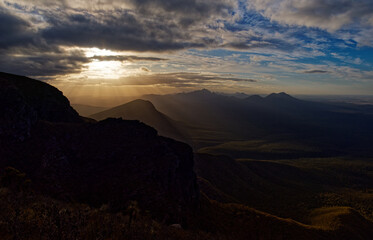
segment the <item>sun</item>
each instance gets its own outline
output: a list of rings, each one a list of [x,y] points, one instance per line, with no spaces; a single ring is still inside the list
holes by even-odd
[[[130,67],[135,64],[127,61],[122,61],[114,59],[113,60],[109,59],[102,58],[102,57],[113,56],[122,56],[131,55],[131,52],[118,51],[114,51],[106,49],[94,48],[79,48],[79,50],[84,52],[85,55],[90,61],[84,65],[84,67],[80,73],[78,77],[88,79],[90,79],[92,84],[101,83],[108,83],[124,77],[128,76],[132,74]]]
[[[116,52],[111,50],[106,49],[92,48],[81,48],[85,53],[86,57],[90,58],[96,56],[112,56],[121,55],[124,53],[120,52]]]
[[[124,66],[123,62],[119,61],[109,61],[94,59],[94,57],[110,56],[114,56],[121,55],[121,53],[105,49],[93,48],[87,48],[83,50],[87,58],[93,59],[85,66],[84,74],[91,78],[96,79],[117,79],[121,77],[121,73],[123,70]]]
[[[93,61],[87,64],[87,69],[85,70],[85,74],[87,74],[90,78],[107,79],[117,79],[123,76],[125,71],[124,65],[122,62],[116,61],[105,61],[93,60]]]
[[[145,64],[134,61],[126,60],[126,56],[134,56],[138,54],[126,51],[115,51],[106,49],[94,48],[79,48],[75,47],[73,48],[68,48],[69,51],[81,51],[89,61],[83,65],[80,72],[66,75],[61,78],[61,81],[67,81],[71,83],[82,84],[94,86],[118,86],[124,83],[126,78],[145,72],[140,68]]]

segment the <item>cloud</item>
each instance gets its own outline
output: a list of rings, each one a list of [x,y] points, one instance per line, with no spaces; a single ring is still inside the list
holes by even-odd
[[[13,14],[9,11],[5,9],[0,6],[0,31],[1,35],[0,42],[0,49],[5,49],[9,48],[13,46],[26,45],[32,43],[34,43],[33,34],[30,23],[23,19]]]
[[[108,11],[118,9],[126,9],[145,13],[162,14],[167,13],[167,15],[181,15],[181,18],[195,18],[199,15],[199,18],[209,18],[215,15],[228,14],[228,11],[238,6],[236,0],[206,0],[202,1],[194,0],[78,0],[65,0],[61,1],[49,0],[35,0],[31,1],[27,0],[14,0],[9,2],[15,2],[23,6],[27,6],[31,8],[38,6],[42,8],[67,9],[82,9],[90,11]]]
[[[16,0],[4,2],[0,0],[4,4],[0,5],[0,20],[4,19],[0,24],[0,30],[8,36],[0,39],[0,54],[5,59],[11,60],[12,64],[4,60],[3,70],[12,72],[19,68],[19,73],[34,76],[49,75],[53,73],[60,74],[76,73],[82,70],[86,63],[93,60],[106,61],[162,61],[167,59],[159,57],[117,56],[95,56],[85,60],[83,55],[77,59],[71,56],[62,49],[67,48],[89,48],[93,47],[115,51],[150,52],[167,52],[195,48],[210,48],[223,47],[239,49],[264,48],[272,44],[246,35],[236,41],[243,41],[243,43],[235,42],[229,43],[229,37],[221,38],[221,33],[225,32],[225,36],[233,35],[217,22],[230,22],[234,17],[237,0],[208,0],[204,1],[176,0],[171,1],[155,0],[128,0],[72,1],[68,0],[60,1],[39,0],[31,1]],[[51,71],[43,69],[42,65],[50,67]],[[27,64],[24,68],[21,64]]]
[[[300,41],[271,29],[264,30],[261,22],[256,23],[262,27],[254,26],[249,28],[237,23],[239,13],[237,0],[207,0],[203,1],[191,0],[111,0],[77,1],[67,0],[61,1],[39,0],[31,1],[19,0],[7,1],[3,8],[8,13],[7,19],[11,19],[15,26],[13,36],[9,41],[4,38],[3,43],[11,53],[22,52],[26,47],[28,51],[34,51],[36,55],[47,52],[56,51],[60,46],[88,48],[93,47],[118,51],[153,52],[168,52],[194,48],[199,49],[224,48],[242,51],[252,50],[277,51],[291,52],[302,47]],[[131,60],[135,61],[139,59],[124,59],[119,61]],[[39,19],[34,22],[30,19]],[[109,58],[114,60],[114,56]]]
[[[163,61],[168,60],[164,58],[148,57],[130,56],[121,55],[103,56],[96,56],[96,55],[94,56],[89,59],[93,59],[101,61],[127,61],[131,62],[140,61]]]
[[[318,74],[329,73],[329,71],[315,69],[313,70],[306,70],[301,73],[314,74]]]
[[[36,76],[40,77],[44,76],[54,77],[57,75],[62,75],[81,72],[84,68],[86,63],[91,61],[87,58],[86,58],[84,53],[80,51],[71,51],[69,52],[61,52],[58,54],[52,54],[50,53],[30,56],[30,55],[17,56],[9,55],[5,58],[0,58],[0,71],[8,72],[22,75],[31,76]]]
[[[258,81],[254,79],[242,78],[237,78],[232,76],[228,76],[219,74],[202,73],[176,72],[171,73],[161,73],[147,74],[143,74],[132,76],[124,77],[119,80],[119,82],[113,81],[107,84],[117,84],[122,86],[129,85],[165,85],[174,87],[183,86],[185,87],[194,86],[194,87],[200,84],[211,84],[215,83],[218,84],[230,82],[238,82],[253,83]]]
[[[178,0],[169,1],[155,0],[127,0],[121,1],[117,0],[87,1],[53,1],[45,0],[31,1],[16,0],[3,5],[15,15],[27,16],[32,15],[45,21],[43,27],[34,32],[35,37],[50,44],[69,46],[94,47],[116,50],[128,50],[141,52],[148,51],[157,52],[206,47],[212,44],[216,44],[214,36],[210,37],[206,32],[206,26],[220,20],[225,21],[232,18],[236,4],[236,0],[212,0],[200,1]],[[25,23],[24,18],[23,23],[34,25],[31,21]],[[20,28],[18,32],[24,31]]]
[[[191,0],[171,0],[173,1],[165,0],[131,0],[130,2],[134,5],[136,10],[141,13],[146,14],[151,14],[161,16],[170,16],[177,21],[180,26],[187,27],[196,23],[209,19],[219,17],[223,18],[230,17],[234,9],[237,8],[237,1],[231,0],[207,0],[201,1]]]
[[[246,39],[245,41],[237,42],[230,42],[223,45],[222,46],[222,47],[229,48],[236,50],[242,50],[261,49],[272,49],[282,51],[290,52],[298,48],[298,46],[282,40],[283,39],[262,39],[258,40]]]
[[[143,18],[130,11],[124,10],[112,10],[114,11],[99,13],[89,13],[77,16],[66,13],[58,15],[54,14],[47,17],[50,24],[48,28],[44,29],[40,33],[43,39],[53,44],[70,46],[91,47],[96,47],[104,49],[121,50],[128,50],[141,52],[148,51],[156,52],[183,49],[189,46],[198,46],[198,42],[192,42],[187,34],[181,31],[177,26],[170,23],[159,20],[158,21],[151,19]]]
[[[247,0],[245,6],[245,0],[65,0],[61,1],[49,0],[0,0],[0,70],[32,76],[38,76],[53,79],[57,76],[66,79],[68,74],[81,72],[92,62],[108,61],[133,62],[124,64],[116,63],[122,67],[116,74],[143,74],[120,80],[124,84],[165,84],[189,86],[208,83],[218,85],[224,83],[235,84],[255,82],[257,78],[265,80],[264,75],[275,75],[277,80],[286,82],[288,78],[297,78],[312,79],[312,73],[331,73],[321,76],[325,79],[333,75],[337,79],[370,79],[371,75],[362,73],[361,69],[371,67],[371,62],[365,54],[360,54],[359,46],[373,46],[373,7],[370,0],[311,0],[307,1],[289,0]],[[87,55],[88,49],[93,47],[115,52],[115,56]],[[255,79],[244,79],[218,74],[185,73],[196,72],[236,73]],[[354,65],[356,70],[338,68],[334,69],[332,65],[349,66]],[[81,75],[89,78],[93,76],[84,71]],[[175,72],[154,74],[158,71]],[[353,50],[342,53],[346,48]],[[311,62],[318,63],[313,65],[305,65]],[[96,78],[105,74],[95,74]],[[331,51],[339,53],[332,56]],[[82,49],[75,52],[70,49]]]
[[[352,0],[330,0],[326,1],[322,0],[310,0],[306,1],[290,0],[268,0],[264,1],[260,0],[252,0],[247,2],[249,7],[261,12],[265,16],[272,20],[291,25],[298,25],[310,27],[315,27],[325,29],[329,31],[335,31],[343,27],[357,23],[373,26],[371,19],[373,15],[373,5],[371,0],[362,0],[358,1]]]

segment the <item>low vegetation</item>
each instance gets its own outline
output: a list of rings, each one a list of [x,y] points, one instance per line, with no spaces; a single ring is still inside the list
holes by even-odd
[[[233,239],[323,239],[338,238],[342,236],[362,239],[370,233],[367,227],[370,223],[360,216],[359,220],[362,227],[355,227],[341,232],[341,228],[334,227],[334,218],[350,217],[355,220],[354,211],[324,211],[318,210],[314,212],[312,220],[313,225],[306,225],[290,219],[285,219],[261,212],[243,205],[235,204],[225,204],[210,200],[203,194],[198,213],[190,213],[187,223],[183,226],[166,224],[155,220],[147,212],[140,209],[134,200],[124,210],[113,212],[105,204],[98,208],[75,202],[63,202],[37,193],[32,187],[32,182],[28,180],[26,175],[13,168],[8,168],[1,172],[0,189],[0,234],[3,240],[12,239],[139,239],[143,240],[174,239],[215,239],[220,240]],[[341,222],[342,228],[349,223],[348,219]],[[361,230],[357,235],[353,235],[359,229]]]
[[[220,144],[213,146],[201,148],[198,152],[211,154],[218,155],[226,155],[235,158],[241,158],[264,159],[274,159],[278,158],[282,159],[291,158],[296,158],[313,155],[322,155],[320,149],[304,144],[298,142],[284,141],[277,141],[255,140],[250,140],[248,141],[233,141]]]

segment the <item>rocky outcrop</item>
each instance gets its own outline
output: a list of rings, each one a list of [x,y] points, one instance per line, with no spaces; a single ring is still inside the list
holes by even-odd
[[[195,208],[198,202],[198,188],[193,170],[193,153],[191,148],[186,144],[164,137],[160,137],[154,129],[137,121],[128,121],[112,118],[100,122],[90,121],[85,121],[71,108],[67,99],[56,89],[44,83],[30,79],[6,74],[0,74],[0,96],[1,100],[0,111],[7,114],[0,115],[0,169],[6,166],[12,166],[26,173],[31,179],[36,190],[62,200],[83,202],[95,206],[106,204],[115,212],[125,208],[129,202],[136,201],[140,208],[163,220],[173,222],[182,222],[185,212]]]
[[[33,125],[39,120],[54,122],[81,122],[82,120],[76,111],[70,106],[67,98],[57,89],[45,83],[25,77],[4,73],[0,73],[0,112],[2,116],[0,119],[0,132],[1,136],[6,136],[15,140],[21,140],[21,141],[30,136],[30,132]]]

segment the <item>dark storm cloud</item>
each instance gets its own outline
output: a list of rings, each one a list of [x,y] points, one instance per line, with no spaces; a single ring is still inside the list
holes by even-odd
[[[140,18],[131,12],[126,10],[112,10],[103,14],[97,13],[95,15],[91,14],[76,16],[71,16],[67,14],[55,15],[47,15],[48,22],[52,24],[49,27],[41,31],[42,38],[51,43],[61,45],[87,47],[96,47],[105,49],[120,50],[129,50],[142,52],[145,51],[162,51],[182,49],[189,46],[196,46],[196,43],[188,42],[190,38],[187,33],[183,33],[175,24],[159,21],[154,21]]]
[[[322,70],[318,70],[317,69],[313,70],[309,70],[303,71],[303,73],[312,74],[318,74],[329,73],[329,71]]]
[[[214,1],[200,2],[180,0],[176,1],[142,1],[141,5],[138,1],[134,1],[135,9],[127,9],[91,10],[62,8],[56,9],[44,7],[34,11],[44,20],[47,26],[38,30],[28,31],[32,26],[31,22],[21,18],[3,8],[1,12],[1,32],[6,33],[7,38],[2,38],[1,44],[5,46],[13,46],[29,44],[38,45],[41,41],[51,45],[57,45],[87,47],[95,47],[115,50],[148,51],[158,52],[184,49],[189,48],[201,48],[217,43],[213,37],[196,37],[191,32],[196,33],[205,31],[205,24],[218,15],[225,15],[232,7],[224,1]]]
[[[74,73],[78,73],[84,68],[84,64],[89,62],[90,60],[85,57],[83,53],[79,52],[66,53],[67,52],[63,54],[53,55],[24,56],[7,56],[7,58],[0,58],[0,71],[8,72],[22,75],[33,76],[48,76],[52,77],[57,75],[61,75]]]
[[[28,22],[12,14],[5,9],[0,7],[0,35],[1,33],[0,42],[0,49],[8,48],[13,46],[29,44],[33,42],[33,34],[31,31],[31,24]]]
[[[68,51],[58,50],[58,53],[48,53],[37,55],[16,55],[14,56],[10,55],[5,58],[0,58],[0,71],[13,73],[30,76],[48,76],[52,77],[58,75],[77,73],[84,69],[85,65],[93,60],[106,61],[126,61],[130,62],[141,61],[162,61],[167,59],[151,57],[129,56],[124,56],[120,55],[114,56],[100,56],[86,57],[83,51]]]
[[[205,30],[205,25],[220,19],[231,16],[228,14],[234,9],[234,1],[224,0],[208,0],[204,1],[186,0],[170,0],[166,1],[158,0],[141,0],[133,1],[125,1],[133,8],[127,9],[121,8],[85,11],[79,13],[75,10],[59,12],[51,11],[45,11],[42,13],[44,17],[49,24],[48,28],[42,30],[40,34],[46,40],[51,43],[87,47],[94,47],[119,50],[146,51],[152,51],[156,52],[177,50],[189,48],[198,48],[207,47],[212,44],[216,44],[216,40],[212,37],[205,36],[201,37],[195,37],[196,32],[202,34]]]
[[[1,35],[0,40],[0,71],[9,72],[23,75],[34,76],[52,76],[60,74],[79,72],[81,69],[83,64],[88,61],[81,52],[67,52],[63,50],[57,45],[49,44],[39,35],[37,30],[33,25],[32,20],[24,18],[15,14],[0,5],[0,31]]]
[[[202,73],[175,72],[177,73],[163,73],[147,74],[122,78],[119,85],[164,85],[176,87],[179,86],[195,86],[198,84],[209,84],[214,83],[218,84],[222,82],[232,81],[233,82],[249,82],[253,83],[258,81],[254,79],[237,78],[228,76],[214,74]]]

